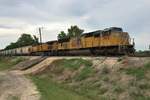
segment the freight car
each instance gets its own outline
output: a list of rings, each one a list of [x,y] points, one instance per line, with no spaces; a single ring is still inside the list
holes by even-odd
[[[69,38],[69,37],[53,41],[50,41],[48,42],[30,46],[22,47],[10,50],[4,50],[0,51],[0,54],[3,55],[44,55],[57,56],[62,55],[60,56],[71,55],[105,55],[112,54],[110,55],[123,54],[130,54],[134,53],[134,41],[132,40],[127,32],[123,32],[122,28],[115,27],[111,27],[103,30],[99,30],[87,33],[85,33],[78,37]]]

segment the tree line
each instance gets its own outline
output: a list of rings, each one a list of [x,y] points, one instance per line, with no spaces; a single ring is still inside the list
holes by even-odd
[[[30,45],[34,45],[35,43],[35,45],[39,43],[39,39],[34,35],[32,36],[29,34],[23,33],[16,42],[13,42],[8,45],[8,47],[7,45],[5,49],[7,50],[8,49],[12,49],[16,48]]]
[[[15,42],[10,43],[8,46],[6,46],[5,50],[17,48],[25,46],[34,45],[40,44],[39,43],[39,38],[38,38],[34,35],[32,36],[29,34],[24,33],[18,38],[19,39]],[[60,31],[60,32],[57,37],[59,41],[61,39],[68,38],[79,37],[84,31],[85,30],[81,29],[76,25],[73,25],[75,26],[70,26],[72,27],[68,28],[68,32],[66,34],[64,31]]]

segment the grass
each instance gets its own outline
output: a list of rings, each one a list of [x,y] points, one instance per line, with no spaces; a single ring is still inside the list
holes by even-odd
[[[49,69],[42,73],[37,75],[37,76],[32,77],[33,80],[37,86],[42,95],[42,100],[89,100],[87,99],[96,100],[116,100],[122,95],[126,95],[128,100],[149,100],[149,98],[145,94],[150,88],[149,82],[148,78],[145,77],[146,73],[149,72],[150,68],[150,63],[145,64],[143,67],[132,67],[124,68],[123,70],[119,70],[122,72],[115,73],[111,70],[105,65],[96,73],[95,69],[92,66],[92,62],[87,60],[81,59],[60,59],[62,60],[57,60],[52,63],[52,65],[50,65]],[[66,72],[68,71],[70,76],[73,75],[69,73],[73,73],[74,76],[67,78],[67,80],[60,79],[59,77],[62,76],[68,75]],[[127,76],[127,80],[121,80],[123,79],[118,77],[125,74],[129,74]],[[128,77],[134,78],[132,79],[128,80]],[[114,83],[112,83],[112,79],[115,79]],[[128,93],[129,95],[124,94],[124,93]],[[124,78],[126,78],[125,75]],[[134,76],[136,77],[131,77]],[[51,80],[54,79],[53,81]],[[129,82],[131,81],[132,83]]]
[[[11,96],[10,99],[7,100],[21,100],[16,96]]]
[[[54,62],[56,65],[60,67],[60,66],[64,68],[67,68],[72,70],[76,70],[82,66],[88,66],[86,67],[91,66],[92,66],[92,62],[88,61],[89,60],[80,59],[74,58],[76,59],[66,59],[56,60],[56,62]]]
[[[84,67],[81,71],[75,78],[75,80],[80,81],[85,79],[91,75],[94,73],[92,72],[94,72],[92,67],[90,66],[86,66],[88,67]]]
[[[32,76],[31,78],[35,84],[36,84],[39,91],[40,91],[42,98],[41,96],[41,100],[90,100],[86,97],[80,96],[80,95],[76,93],[71,91],[68,89],[68,91],[65,87],[65,89],[63,88],[58,84],[52,81],[48,78],[41,78],[37,76]]]
[[[122,93],[124,91],[120,85],[118,85],[114,87],[113,91],[118,93]]]
[[[54,73],[58,75],[58,74],[62,74],[63,71],[67,69],[68,70],[73,71],[71,72],[76,71],[77,71],[82,67],[84,67],[80,70],[79,74],[74,77],[74,78],[76,81],[80,81],[85,79],[91,75],[92,75],[93,71],[94,73],[92,66],[92,62],[87,60],[81,59],[77,59],[78,58],[74,59],[63,59],[57,60],[52,63],[52,66],[54,66],[53,71]]]
[[[2,58],[1,56],[0,61],[0,70],[6,70],[11,68],[18,63],[26,59],[23,58],[21,57],[4,57]]]
[[[8,94],[7,100],[20,100],[20,98],[18,96],[14,95]]]
[[[150,84],[146,83],[142,83],[144,84],[140,84],[137,86],[141,89],[150,89]]]
[[[141,67],[135,68],[137,67],[131,67],[127,69],[125,69],[126,74],[134,76],[138,79],[143,79],[145,77],[145,73],[149,70],[150,70],[150,63],[148,63],[143,66],[145,67]]]
[[[128,68],[130,69],[126,69],[126,74],[134,76],[138,79],[141,79],[145,77],[145,71],[141,68]]]

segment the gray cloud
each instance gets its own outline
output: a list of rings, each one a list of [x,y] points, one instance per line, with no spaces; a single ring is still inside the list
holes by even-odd
[[[110,0],[56,0],[10,0],[0,0],[0,10],[1,8],[0,19],[0,41],[7,41],[7,43],[5,42],[3,46],[0,46],[0,48],[4,47],[4,46],[17,38],[13,39],[11,38],[16,36],[9,37],[8,34],[19,34],[19,32],[28,32],[33,34],[37,33],[35,29],[39,26],[49,27],[49,30],[45,29],[44,32],[44,41],[50,40],[52,39],[56,39],[57,33],[62,30],[66,30],[70,25],[76,24],[85,29],[85,31],[90,31],[98,29],[101,29],[112,26],[116,26],[123,27],[124,30],[129,32],[132,37],[137,38],[137,43],[138,43],[136,47],[139,49],[145,49],[145,45],[148,45],[149,41],[143,39],[143,40],[139,39],[142,35],[144,39],[146,35],[150,37],[149,33],[150,31],[149,27],[150,25],[150,15],[149,11],[150,7],[150,1],[146,0]],[[8,36],[8,39],[5,38],[5,39],[1,37],[2,36]],[[140,42],[144,40],[146,42]]]

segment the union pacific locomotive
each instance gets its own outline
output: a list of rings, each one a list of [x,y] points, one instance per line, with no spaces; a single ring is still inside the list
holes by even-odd
[[[82,34],[80,37],[69,38],[65,38],[53,41],[49,41],[45,43],[41,43],[37,45],[34,45],[17,48],[8,50],[2,50],[0,51],[0,55],[8,56],[9,55],[15,56],[16,55],[41,55],[56,56],[81,55],[107,55],[112,54],[110,55],[123,54],[133,54],[135,50],[134,47],[134,40],[130,38],[129,34],[127,32],[123,32],[122,28],[115,27],[111,27],[103,30],[99,30],[87,33]]]

